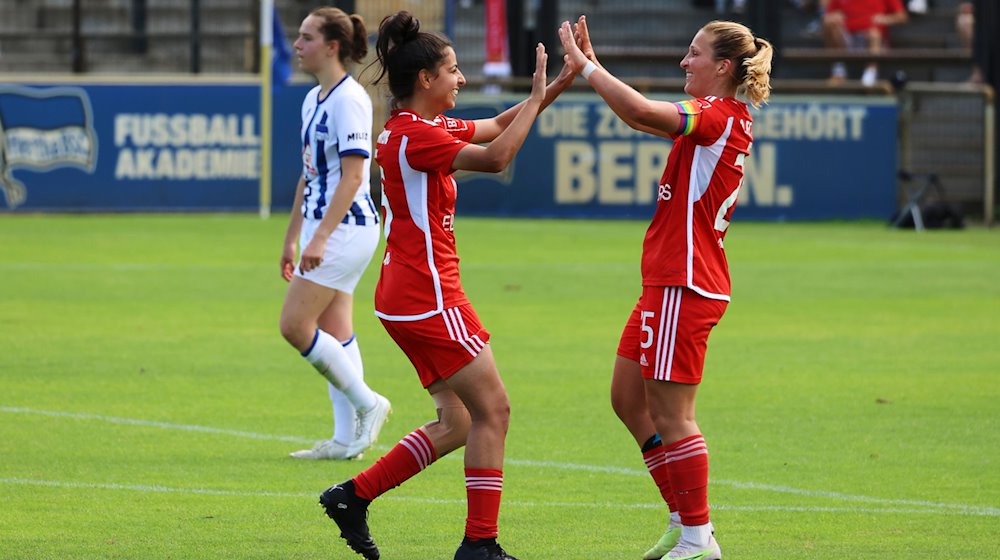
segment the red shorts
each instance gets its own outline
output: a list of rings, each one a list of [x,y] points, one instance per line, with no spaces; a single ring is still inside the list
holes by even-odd
[[[704,297],[687,288],[672,286],[644,287],[640,299],[630,316],[623,331],[617,352],[619,356],[639,362],[643,378],[691,384],[697,384],[701,382],[709,333],[725,312],[728,302]]]
[[[490,336],[483,326],[470,303],[456,307],[448,308],[441,313],[425,319],[414,321],[390,321],[380,319],[388,333],[409,359],[416,369],[422,385],[426,388],[436,380],[448,378],[470,362],[485,348]]]

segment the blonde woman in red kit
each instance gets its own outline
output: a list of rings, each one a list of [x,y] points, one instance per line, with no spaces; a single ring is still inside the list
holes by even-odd
[[[722,317],[730,297],[730,282],[723,242],[743,179],[743,163],[752,146],[752,119],[745,103],[736,98],[739,93],[756,106],[769,99],[772,46],[739,23],[712,21],[697,32],[680,64],[686,75],[685,92],[692,98],[677,102],[650,100],[599,66],[589,36],[586,20],[582,18],[572,28],[567,21],[559,30],[567,64],[584,76],[609,107],[632,128],[674,140],[659,187],[655,213],[642,246],[642,292],[622,331],[611,386],[612,406],[641,448],[645,462],[671,512],[667,531],[656,545],[644,554],[644,560],[718,560],[723,558],[709,519],[707,446],[695,419],[695,397],[701,378],[709,333]]]

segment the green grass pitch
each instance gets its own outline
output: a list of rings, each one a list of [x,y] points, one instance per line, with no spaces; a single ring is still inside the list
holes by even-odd
[[[285,288],[277,266],[286,219],[234,215],[6,216],[0,222],[0,559],[355,559],[315,501],[319,492],[370,464],[409,431],[431,418],[434,410],[410,366],[371,313],[378,256],[356,293],[356,326],[370,384],[392,400],[395,410],[378,444],[361,462],[300,462],[286,454],[331,434],[329,406],[323,381],[281,338],[276,325]],[[733,303],[712,336],[697,413],[711,452],[710,500],[719,541],[727,559],[1000,558],[1000,229],[914,233],[871,223],[740,223],[737,216],[726,241],[734,284]],[[638,261],[645,222],[479,219],[458,217],[457,228],[465,288],[493,337],[492,346],[512,400],[500,542],[522,560],[637,559],[663,532],[665,513],[635,445],[610,411],[608,385],[618,334],[638,294]],[[457,452],[373,504],[369,522],[386,559],[450,559],[461,538],[465,513],[461,452]]]

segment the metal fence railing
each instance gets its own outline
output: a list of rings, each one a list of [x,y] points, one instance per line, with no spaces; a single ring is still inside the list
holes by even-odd
[[[101,73],[130,74],[185,73],[250,74],[258,72],[259,0],[6,0],[0,4],[0,73]],[[274,0],[289,41],[293,40],[300,21],[312,8],[322,5],[334,5],[363,14],[374,32],[381,17],[392,10],[419,7],[435,30],[441,30],[443,2],[419,2],[400,0],[329,0]]]
[[[0,72],[155,73],[255,73],[259,66],[257,49],[259,0],[6,0],[0,4]],[[558,23],[586,13],[602,60],[616,75],[662,79],[684,77],[677,65],[693,34],[710,19],[723,18],[746,22],[788,53],[789,59],[775,65],[776,78],[824,78],[830,64],[819,37],[805,32],[818,16],[783,0],[750,0],[744,12],[718,12],[714,1],[692,0],[506,0],[511,60],[515,75],[529,75],[534,42],[543,41],[553,53],[559,50],[555,30]],[[454,42],[467,76],[480,77],[484,59],[484,6],[487,0],[274,0],[289,39],[294,37],[299,21],[315,6],[331,4],[363,15],[373,33],[383,16],[403,8],[417,14],[427,28],[446,33]],[[885,53],[886,64],[907,69],[912,80],[947,80],[971,58],[969,52],[955,47],[955,40],[941,39],[954,33],[952,0],[940,0],[937,11],[914,18],[907,25],[902,51]],[[759,6],[779,6],[780,17],[763,18]]]
[[[985,224],[992,225],[996,217],[996,191],[995,98],[993,89],[987,85],[910,83],[900,92],[900,132],[899,165],[901,170],[915,176],[933,176],[940,182],[941,192],[933,193],[945,202],[959,206],[966,215],[981,216]],[[907,194],[901,191],[901,201]]]

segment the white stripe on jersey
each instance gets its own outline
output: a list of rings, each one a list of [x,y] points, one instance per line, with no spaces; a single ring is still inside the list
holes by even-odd
[[[399,153],[399,165],[408,207],[413,222],[424,234],[428,268],[432,277],[435,293],[436,307],[432,314],[443,309],[443,294],[440,279],[434,257],[433,241],[429,221],[427,173],[412,169],[406,158],[406,149],[410,139],[405,135],[401,138]]]
[[[734,117],[728,117],[727,125],[721,136],[710,146],[697,146],[694,150],[688,188],[687,216],[686,225],[687,259],[687,271],[688,287],[704,296],[719,300],[719,295],[708,292],[694,284],[693,279],[694,244],[693,221],[693,211],[694,205],[707,191],[732,131]]]

